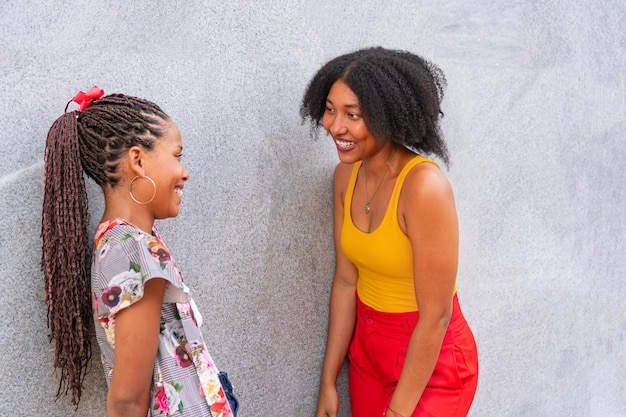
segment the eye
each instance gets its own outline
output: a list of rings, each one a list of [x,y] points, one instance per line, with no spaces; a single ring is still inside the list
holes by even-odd
[[[348,113],[348,117],[351,119],[356,120],[360,118],[361,117],[360,114],[354,113]]]
[[[179,159],[181,159],[183,156],[183,154],[181,153],[177,154],[174,156]]]
[[[325,108],[326,113],[327,112],[333,114],[335,113],[335,110],[327,106]]]

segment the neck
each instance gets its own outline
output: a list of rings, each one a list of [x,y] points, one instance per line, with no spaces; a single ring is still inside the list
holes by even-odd
[[[389,144],[383,148],[377,153],[371,157],[362,161],[363,169],[367,171],[367,175],[374,179],[382,176],[387,172],[393,170],[393,166],[396,158],[397,148],[396,144]]]
[[[151,234],[154,223],[154,218],[150,213],[147,207],[139,205],[128,198],[122,193],[118,193],[116,189],[104,190],[105,208],[100,222],[102,222],[116,218],[120,218],[126,220],[146,233]]]

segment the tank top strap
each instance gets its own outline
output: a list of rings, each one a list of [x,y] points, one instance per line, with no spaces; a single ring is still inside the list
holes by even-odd
[[[434,161],[421,155],[417,155],[407,162],[407,163],[402,169],[398,176],[391,195],[388,207],[388,213],[393,221],[397,221],[397,214],[399,199],[403,184],[406,177],[413,167],[421,163],[426,162],[431,163],[440,168],[438,164]]]
[[[350,179],[345,193],[344,202],[344,223],[347,224],[348,219],[351,223],[351,205],[355,186],[359,170],[362,164],[362,161],[358,161],[354,163]]]

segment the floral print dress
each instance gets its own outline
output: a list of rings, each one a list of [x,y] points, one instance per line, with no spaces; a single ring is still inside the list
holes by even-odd
[[[94,255],[92,265],[92,287],[93,305],[96,334],[101,353],[101,358],[108,385],[114,372],[115,326],[115,315],[121,310],[131,306],[142,298],[145,283],[151,279],[160,278],[167,280],[163,301],[158,350],[154,368],[150,408],[147,416],[234,417],[219,380],[218,371],[208,351],[200,330],[202,319],[187,287],[171,255],[155,226],[151,236],[123,219],[113,219],[99,225],[94,240]]]

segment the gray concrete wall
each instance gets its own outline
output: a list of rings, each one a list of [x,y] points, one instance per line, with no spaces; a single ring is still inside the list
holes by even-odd
[[[108,2],[0,0],[0,228],[0,416],[103,416],[106,387],[98,359],[94,360],[82,403],[75,413],[66,398],[53,402],[56,389],[47,334],[39,240],[44,141],[48,128],[77,90],[97,84],[109,92],[125,92],[158,102],[180,126],[185,143],[184,161],[191,175],[180,217],[159,223],[206,316],[203,330],[219,365],[230,373],[242,403],[242,416],[309,416],[313,413],[324,345],[329,289],[334,264],[331,237],[331,174],[337,159],[332,145],[323,138],[313,142],[298,117],[299,99],[310,77],[327,59],[360,47],[379,45],[415,51],[441,64],[450,82],[444,102],[444,127],[453,160],[449,175],[456,191],[461,227],[460,299],[479,343],[482,375],[471,417],[626,416],[626,328],[623,278],[626,272],[626,98],[626,4],[621,0],[567,0],[507,2],[488,0],[338,2],[334,0],[298,1],[114,1]],[[93,225],[102,213],[99,190],[90,182],[89,189]],[[344,396],[341,417],[349,416],[344,373],[340,382]]]

